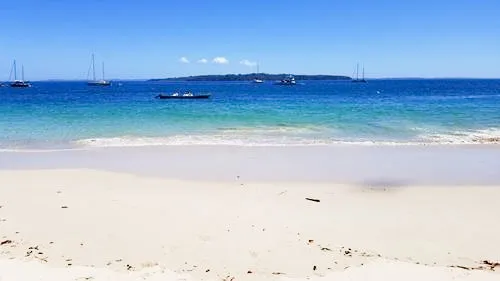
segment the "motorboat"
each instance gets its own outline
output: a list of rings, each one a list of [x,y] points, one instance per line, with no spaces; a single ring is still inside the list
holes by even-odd
[[[278,85],[296,85],[296,82],[294,77],[292,76],[294,75],[289,75],[289,76],[281,80],[276,83]]]
[[[187,92],[183,94],[181,94],[177,92],[174,93],[169,95],[167,94],[160,94],[156,96],[156,98],[161,99],[206,99],[210,98],[211,94],[194,94],[190,92]]]

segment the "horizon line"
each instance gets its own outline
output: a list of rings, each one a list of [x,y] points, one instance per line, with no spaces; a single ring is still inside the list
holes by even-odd
[[[500,80],[500,77],[389,77],[367,78],[365,77],[366,80],[437,80],[441,79],[458,80]],[[105,80],[112,81],[146,81],[151,80],[174,79],[178,79],[201,76],[218,76],[231,75],[231,74],[209,74],[207,75],[195,75],[175,77],[151,78],[111,78]],[[31,82],[83,82],[90,81],[87,79],[38,79],[34,80],[25,80]],[[343,76],[348,77],[352,79],[352,77],[344,75],[318,74],[292,74],[298,76],[302,75],[307,76],[320,76],[324,75],[329,76]],[[5,81],[0,81],[0,83],[7,83],[12,82],[7,80]],[[236,81],[216,81],[219,82],[238,82]],[[191,82],[203,82],[201,81],[188,81]],[[270,74],[273,75],[281,75],[279,74]],[[325,81],[329,79],[325,79]],[[239,74],[232,74],[235,75]]]
[[[118,77],[106,79],[106,80],[111,81],[144,81],[153,80],[174,79],[191,78],[193,77],[208,76],[247,75],[245,76],[254,75],[283,75],[306,76],[328,76],[347,77],[351,79],[355,79],[349,75],[331,74],[304,74],[282,73],[228,73],[224,74],[204,74],[192,75],[155,78],[116,78]],[[427,80],[448,79],[452,80],[454,79],[458,80],[462,79],[477,80],[500,80],[500,77],[478,77],[456,76],[443,76],[427,77],[411,76],[391,77],[365,77],[366,80]],[[50,78],[46,79],[36,79],[32,80],[28,79],[25,81],[32,82],[70,82],[89,81],[89,79],[59,78]],[[0,84],[12,82],[11,80],[0,80]],[[223,82],[223,79],[218,81]],[[191,82],[197,82],[196,80]],[[327,79],[323,79],[326,81]]]

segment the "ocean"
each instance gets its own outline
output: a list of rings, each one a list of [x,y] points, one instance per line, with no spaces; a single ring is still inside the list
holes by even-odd
[[[500,80],[472,79],[447,79],[396,80],[371,80],[367,83],[352,83],[348,81],[299,81],[297,86],[279,86],[271,83],[255,84],[248,82],[171,82],[125,81],[114,82],[111,87],[89,87],[84,81],[72,82],[33,82],[31,88],[0,87],[0,149],[14,150],[25,149],[65,149],[87,147],[163,145],[238,145],[259,146],[322,145],[344,143],[364,145],[412,145],[500,143]],[[161,100],[153,98],[158,94],[189,90],[198,93],[211,93],[212,97],[207,100]]]

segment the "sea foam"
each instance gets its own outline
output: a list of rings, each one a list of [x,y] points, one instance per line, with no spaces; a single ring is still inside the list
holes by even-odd
[[[245,146],[294,146],[327,145],[362,145],[366,146],[375,145],[400,146],[427,145],[491,144],[500,144],[500,129],[492,128],[472,131],[454,131],[447,133],[426,133],[411,139],[391,140],[374,140],[357,138],[338,138],[321,136],[316,137],[292,136],[288,135],[272,134],[255,135],[255,134],[228,133],[197,135],[178,135],[159,137],[151,137],[129,136],[105,138],[92,138],[79,140],[74,142],[78,147],[119,147],[142,146],[194,145],[222,145]]]

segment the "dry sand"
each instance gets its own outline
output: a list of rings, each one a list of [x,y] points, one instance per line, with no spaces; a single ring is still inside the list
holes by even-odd
[[[395,187],[380,185],[345,185],[306,182],[249,182],[242,179],[221,182],[174,180],[84,169],[65,170],[0,171],[0,248],[0,281],[37,280],[268,280],[286,279],[341,280],[500,280],[500,266],[489,266],[483,262],[500,262],[500,225],[497,217],[500,212],[500,189],[495,186],[427,186]],[[305,198],[317,199],[321,202],[310,201]],[[480,268],[469,271],[462,268]]]

